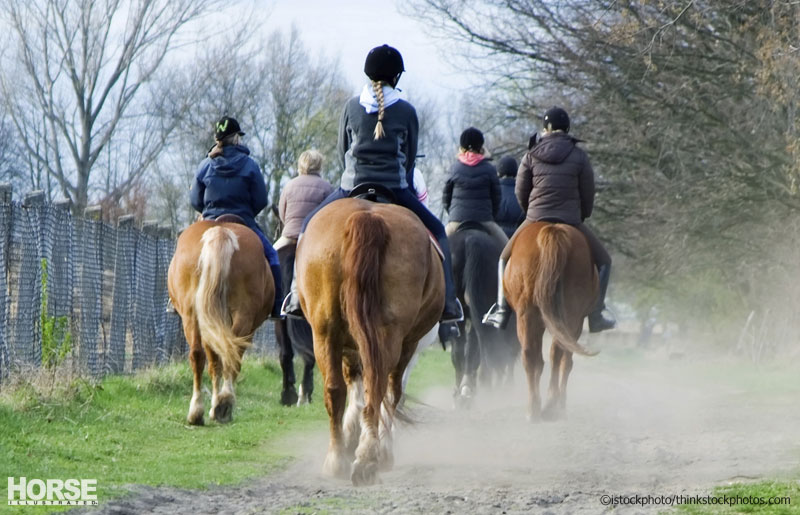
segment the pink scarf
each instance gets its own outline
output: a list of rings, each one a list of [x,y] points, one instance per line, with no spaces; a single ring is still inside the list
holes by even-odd
[[[474,166],[481,162],[481,161],[485,159],[485,155],[476,152],[466,151],[468,152],[458,153],[458,160],[462,163],[468,166]]]

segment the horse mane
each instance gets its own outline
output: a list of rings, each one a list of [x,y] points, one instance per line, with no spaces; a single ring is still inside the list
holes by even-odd
[[[382,267],[390,236],[389,228],[380,216],[370,211],[358,211],[349,216],[346,222],[343,245],[342,275],[344,279],[342,286],[343,313],[358,347],[363,364],[365,388],[370,392],[371,406],[380,415],[380,405],[386,394],[385,385],[381,384],[380,378],[385,372],[379,330],[383,317],[381,308],[383,295],[381,276]]]

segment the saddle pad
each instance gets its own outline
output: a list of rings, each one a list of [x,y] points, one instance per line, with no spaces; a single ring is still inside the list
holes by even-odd
[[[431,243],[437,252],[437,253],[442,261],[444,261],[444,253],[438,242],[434,236],[429,230],[428,232],[429,238]]]

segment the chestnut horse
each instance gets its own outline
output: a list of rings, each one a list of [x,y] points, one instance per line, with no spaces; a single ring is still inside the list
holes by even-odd
[[[423,224],[411,211],[399,206],[349,198],[332,202],[313,217],[298,245],[296,259],[297,286],[303,311],[312,328],[315,356],[323,377],[325,405],[330,418],[330,444],[322,471],[328,475],[350,477],[355,485],[376,483],[378,469],[392,466],[392,418],[403,393],[402,376],[419,340],[439,321],[444,305],[444,280],[442,264]]]
[[[234,383],[240,370],[243,352],[250,346],[253,334],[270,313],[274,299],[274,284],[264,253],[262,243],[256,234],[243,224],[200,221],[191,225],[180,235],[168,274],[168,290],[175,309],[181,315],[185,337],[189,345],[189,356],[194,375],[193,392],[187,419],[189,424],[203,425],[202,378],[206,357],[212,384],[210,419],[223,423],[231,421],[235,402]]]
[[[593,308],[598,292],[598,277],[586,239],[578,230],[569,225],[538,222],[526,226],[514,239],[508,264],[504,274],[504,286],[509,304],[517,314],[517,332],[522,351],[522,358],[528,381],[529,398],[528,415],[532,421],[544,416],[548,418],[559,418],[565,410],[567,381],[573,364],[572,354],[593,355],[577,342],[583,328],[583,321]],[[552,335],[549,397],[544,411],[541,410],[539,385],[544,365],[542,354],[542,341],[545,328]]]

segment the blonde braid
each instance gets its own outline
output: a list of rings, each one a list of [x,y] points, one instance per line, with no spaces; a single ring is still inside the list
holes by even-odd
[[[383,89],[384,81],[372,81],[372,86],[378,102],[378,120],[375,127],[374,134],[374,139],[377,140],[383,138],[385,134],[382,124],[384,117],[384,96]]]

